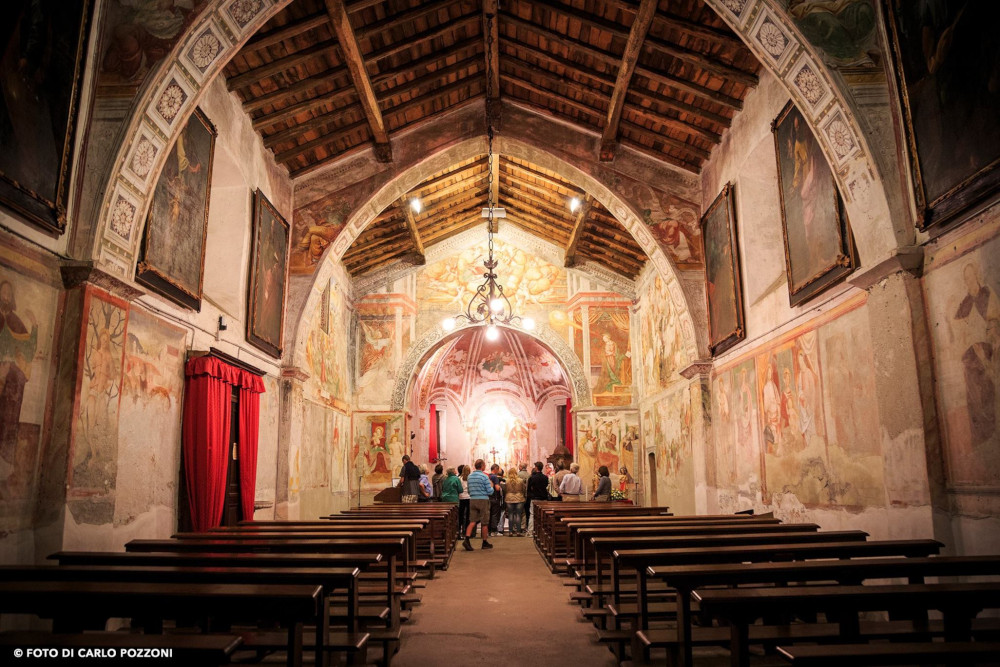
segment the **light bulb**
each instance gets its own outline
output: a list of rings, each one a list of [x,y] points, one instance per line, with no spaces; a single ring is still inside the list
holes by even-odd
[[[410,202],[410,206],[414,213],[419,214],[422,209],[421,201],[417,198],[413,198]]]
[[[489,325],[486,330],[485,335],[486,339],[490,341],[496,341],[499,337],[499,331],[496,325]]]
[[[494,313],[498,313],[502,311],[504,307],[503,301],[499,298],[495,298],[490,301],[490,308]]]
[[[454,318],[444,318],[441,323],[442,329],[445,331],[451,331],[456,327],[456,322]]]
[[[523,328],[526,330],[531,331],[535,329],[536,324],[533,318],[525,317],[522,321]]]
[[[572,213],[576,212],[580,205],[580,200],[575,197],[570,200],[569,206]]]

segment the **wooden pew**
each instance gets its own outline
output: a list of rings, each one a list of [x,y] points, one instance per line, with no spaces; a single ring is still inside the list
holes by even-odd
[[[694,591],[692,597],[700,604],[702,613],[715,618],[723,619],[730,623],[730,639],[731,665],[735,667],[749,667],[749,625],[759,618],[780,612],[836,614],[840,621],[841,637],[858,637],[858,611],[937,610],[943,614],[945,641],[966,642],[971,640],[972,619],[982,610],[1000,608],[1000,582],[966,584],[919,584],[860,586],[814,586]]]
[[[457,504],[445,503],[423,503],[421,504],[408,504],[367,506],[345,510],[340,514],[322,518],[334,522],[347,519],[376,519],[397,520],[424,519],[429,521],[429,539],[435,546],[435,551],[425,555],[437,568],[446,569],[457,545],[456,539],[458,515]]]
[[[847,664],[856,667],[870,667],[890,665],[943,664],[967,667],[977,664],[996,666],[1000,660],[1000,642],[930,642],[908,643],[880,643],[779,647],[777,651],[795,667],[842,667]]]
[[[189,617],[195,608],[199,614],[229,623],[244,620],[276,622],[287,629],[287,664],[296,667],[302,664],[303,626],[307,623],[316,622],[321,612],[322,586],[310,586],[200,583],[175,584],[123,582],[3,581],[0,585],[0,614],[29,614],[52,619],[55,633],[78,632],[95,626],[102,629],[109,618],[125,617],[137,620],[150,631],[161,632],[163,620]]]
[[[230,663],[231,656],[242,644],[242,639],[239,635],[223,634],[195,634],[151,635],[117,632],[97,632],[66,634],[55,634],[38,631],[0,631],[0,654],[9,657],[14,649],[42,648],[49,649],[75,649],[74,659],[90,660],[84,656],[83,650],[106,650],[113,649],[119,652],[132,649],[144,650],[169,649],[171,664],[206,665],[225,665]],[[45,660],[41,664],[51,664]]]
[[[833,581],[842,584],[858,584],[871,579],[906,578],[911,583],[922,583],[926,577],[1000,575],[1000,556],[878,558],[849,560],[823,560],[702,565],[656,566],[646,568],[648,576],[662,581],[677,592],[677,630],[641,630],[640,642],[646,646],[664,646],[677,651],[677,664],[688,666],[692,664],[692,649],[694,644],[690,601],[692,591],[706,587],[735,586],[751,584],[765,584],[782,585],[792,583]]]

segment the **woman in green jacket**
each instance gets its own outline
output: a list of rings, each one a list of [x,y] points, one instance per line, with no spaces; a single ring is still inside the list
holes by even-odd
[[[461,479],[457,476],[455,468],[448,468],[446,472],[446,476],[442,484],[441,501],[446,502],[451,502],[455,503],[459,502],[459,495],[463,489]]]

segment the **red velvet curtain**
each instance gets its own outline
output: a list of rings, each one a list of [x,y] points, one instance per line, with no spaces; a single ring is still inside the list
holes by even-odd
[[[227,461],[229,453],[231,395],[234,385],[241,393],[239,456],[243,462],[241,477],[243,493],[242,503],[245,517],[251,518],[255,486],[257,438],[259,415],[259,394],[265,390],[261,377],[232,366],[216,358],[205,356],[190,360],[185,367],[186,378],[185,405],[182,429],[182,443],[185,465],[185,475],[191,512],[193,530],[202,531],[220,525],[224,507]],[[250,510],[247,514],[248,498]]]
[[[435,404],[431,404],[429,410],[429,442],[428,461],[433,462],[437,460],[438,456],[438,434],[437,413]]]
[[[572,405],[571,398],[568,397],[566,403],[565,422],[565,445],[571,454],[574,454],[574,434],[572,412]]]

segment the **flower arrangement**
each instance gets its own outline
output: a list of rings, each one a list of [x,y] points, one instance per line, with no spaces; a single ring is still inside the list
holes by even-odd
[[[613,489],[610,494],[610,501],[620,501],[628,499],[628,494],[624,491],[617,489]]]

